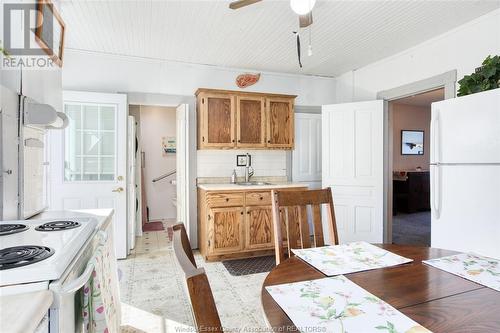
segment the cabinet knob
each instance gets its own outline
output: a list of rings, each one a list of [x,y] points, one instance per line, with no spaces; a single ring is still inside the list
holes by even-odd
[[[250,215],[250,211],[247,211],[247,214]]]
[[[241,142],[241,140],[238,140],[238,142]]]
[[[234,143],[235,141],[233,138],[232,142]]]
[[[261,200],[263,200],[263,197],[258,198]]]
[[[266,141],[269,143],[271,143],[271,140]]]
[[[239,214],[243,215],[244,214],[243,211]]]
[[[229,198],[226,198],[226,202],[230,201],[229,200]]]

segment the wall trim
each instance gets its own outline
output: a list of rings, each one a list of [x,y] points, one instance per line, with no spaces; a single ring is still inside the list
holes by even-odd
[[[414,82],[390,89],[378,92],[377,95],[377,99],[381,99],[389,101],[406,97],[445,87],[445,99],[453,98],[456,97],[456,90],[457,70],[455,69],[435,76]]]

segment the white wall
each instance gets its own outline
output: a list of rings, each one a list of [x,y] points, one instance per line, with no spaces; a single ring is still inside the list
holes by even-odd
[[[238,177],[244,177],[244,167],[236,167],[236,155],[246,154],[248,152],[251,156],[252,166],[255,172],[254,175],[259,177],[266,176],[287,176],[287,170],[286,151],[278,150],[199,150],[197,154],[198,167],[197,170],[198,177],[230,177],[235,168]]]
[[[162,153],[162,137],[176,136],[176,112],[175,108],[151,106],[140,106],[140,126],[141,130],[140,147],[141,151],[145,153],[145,165],[144,174],[146,191],[147,205],[149,209],[149,220],[157,220],[176,217],[176,208],[172,202],[176,195],[176,187],[169,182],[176,177],[174,176],[170,177],[159,182],[153,183],[153,179],[175,169],[176,167],[176,155],[171,153],[164,156]]]
[[[414,171],[417,167],[421,167],[424,170],[429,170],[430,158],[430,134],[431,108],[418,106],[401,104],[396,103],[392,103],[393,131],[393,171]],[[401,155],[401,130],[420,130],[424,131],[424,155]]]
[[[337,78],[336,95],[337,103],[368,100],[375,99],[378,92],[431,77],[452,70],[456,69],[458,80],[473,72],[475,68],[480,66],[486,56],[500,54],[500,9],[499,9],[448,32],[395,55],[342,75]]]
[[[235,83],[236,76],[248,70],[223,68],[213,66],[189,64],[122,56],[109,55],[75,50],[67,50],[65,54],[65,61],[63,73],[63,85],[64,89],[110,92],[128,92],[161,93],[176,95],[193,95],[199,87],[223,89],[239,90]],[[299,95],[296,101],[298,105],[321,105],[335,102],[335,79],[322,77],[263,72],[258,83],[246,89],[248,91],[291,94]]]

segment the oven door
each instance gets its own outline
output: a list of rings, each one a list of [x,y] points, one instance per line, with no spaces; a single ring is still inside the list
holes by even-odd
[[[107,232],[101,230],[85,244],[82,250],[67,270],[61,279],[50,283],[49,288],[54,294],[54,301],[50,310],[50,333],[82,332],[83,326],[81,290],[84,285],[89,279],[94,269],[93,265],[88,265],[95,253],[97,248],[104,245],[106,243],[108,236]]]

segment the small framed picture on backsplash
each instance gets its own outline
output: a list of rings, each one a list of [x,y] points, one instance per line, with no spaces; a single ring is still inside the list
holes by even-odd
[[[251,165],[251,155],[237,155],[236,158],[236,164],[238,167],[242,167],[246,166],[247,160],[247,156],[249,160],[249,165]]]

